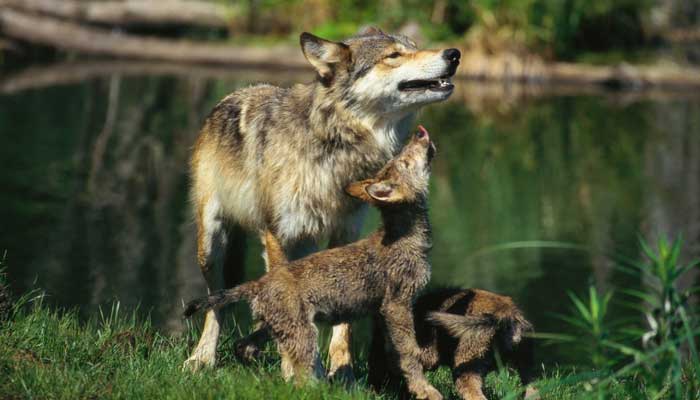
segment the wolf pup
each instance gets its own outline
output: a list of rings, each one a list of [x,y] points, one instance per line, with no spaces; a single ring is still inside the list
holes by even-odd
[[[284,89],[263,84],[241,89],[225,97],[208,116],[196,142],[191,160],[191,196],[197,224],[198,262],[210,293],[238,282],[224,282],[224,268],[230,278],[244,267],[231,258],[230,246],[241,246],[241,239],[234,238],[235,226],[255,233],[268,228],[281,241],[287,255],[293,258],[308,254],[319,240],[328,236],[330,248],[356,240],[362,214],[360,204],[344,194],[343,189],[350,183],[376,173],[399,149],[399,145],[406,137],[408,123],[415,111],[425,104],[446,100],[453,91],[452,77],[459,63],[460,53],[457,49],[437,50],[418,50],[414,42],[404,36],[386,34],[375,28],[369,28],[342,42],[327,41],[306,32],[300,36],[302,52],[318,74],[315,82]],[[216,310],[207,313],[199,342],[184,366],[193,369],[214,365],[221,318]],[[331,373],[342,367],[350,368],[349,326],[334,327],[331,343]]]
[[[504,362],[508,362],[516,368],[524,385],[529,385],[532,379],[533,355],[531,338],[523,337],[524,333],[532,331],[532,326],[513,302],[511,298],[479,289],[442,289],[426,293],[419,297],[414,306],[414,316],[418,344],[420,348],[420,360],[425,370],[432,370],[443,364],[452,368],[456,388],[462,399],[475,400],[486,400],[482,390],[483,377],[494,368],[494,356],[496,351]],[[372,346],[369,355],[369,384],[378,390],[385,386],[398,389],[396,361],[385,352],[386,340],[382,329],[375,324]],[[533,398],[537,392],[534,387],[528,386],[525,398]]]
[[[287,378],[292,377],[321,376],[315,321],[322,320],[334,323],[347,323],[368,313],[378,314],[387,331],[392,351],[396,353],[399,367],[408,384],[409,391],[421,399],[441,399],[442,395],[426,380],[419,358],[419,349],[415,337],[412,305],[417,294],[429,281],[431,270],[426,256],[431,246],[431,233],[427,210],[427,197],[430,163],[435,150],[426,130],[419,126],[419,131],[404,148],[400,154],[389,162],[374,178],[356,182],[348,186],[347,191],[350,195],[372,204],[380,209],[383,226],[367,238],[344,246],[325,250],[291,262],[287,262],[273,234],[267,234],[269,272],[261,278],[189,303],[184,314],[188,316],[202,309],[212,309],[241,300],[248,300],[254,315],[275,338],[282,359],[283,375]]]

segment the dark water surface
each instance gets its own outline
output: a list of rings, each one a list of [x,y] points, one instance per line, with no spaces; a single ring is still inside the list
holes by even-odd
[[[448,103],[430,106],[417,119],[431,131],[438,147],[431,190],[431,213],[434,226],[433,284],[481,287],[513,296],[541,331],[561,331],[561,326],[550,314],[567,310],[566,290],[582,293],[590,281],[608,288],[623,282],[607,254],[616,253],[638,258],[637,235],[684,234],[688,257],[699,254],[700,224],[700,100],[691,96],[654,96],[643,98],[566,92],[562,94],[522,93],[515,89],[458,84],[459,90]],[[252,76],[231,74],[222,79],[202,76],[123,76],[106,74],[58,85],[29,81],[30,88],[5,86],[0,101],[0,252],[5,250],[10,280],[16,294],[37,287],[46,291],[50,305],[78,308],[85,318],[117,299],[125,307],[150,312],[156,325],[168,331],[182,330],[181,301],[204,293],[204,284],[195,261],[195,233],[187,202],[187,164],[189,151],[205,115],[226,93],[257,80],[308,81],[309,77]],[[246,280],[260,275],[262,270],[259,244],[248,240]],[[551,241],[584,245],[590,252],[543,246],[533,241]],[[376,227],[376,215],[367,220],[366,230]]]

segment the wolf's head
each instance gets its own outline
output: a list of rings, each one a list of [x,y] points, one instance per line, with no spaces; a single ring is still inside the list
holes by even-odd
[[[427,195],[430,172],[430,165],[436,150],[430,139],[429,134],[425,128],[419,126],[418,130],[399,154],[387,163],[374,178],[368,179],[350,184],[346,189],[347,193],[362,200],[378,206],[406,203],[413,203],[422,199]]]
[[[356,35],[341,42],[328,41],[308,33],[301,34],[300,41],[304,55],[318,73],[319,79],[324,86],[337,90],[340,97],[346,104],[379,114],[399,114],[413,111],[422,105],[447,99],[452,93],[454,86],[450,80],[459,64],[460,52],[456,49],[432,50],[418,50],[416,44],[410,39],[402,35],[386,34],[376,28],[367,28]]]

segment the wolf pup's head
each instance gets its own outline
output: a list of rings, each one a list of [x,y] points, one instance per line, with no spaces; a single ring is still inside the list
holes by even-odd
[[[427,194],[430,174],[430,165],[436,150],[430,139],[428,131],[420,125],[417,131],[399,154],[391,160],[387,164],[374,178],[368,179],[350,184],[346,189],[347,193],[362,200],[378,206],[405,203],[412,203],[424,198]]]
[[[338,90],[338,95],[347,103],[360,108],[382,114],[399,114],[413,111],[422,105],[447,99],[453,91],[454,87],[450,80],[459,64],[460,54],[458,49],[419,50],[412,40],[402,35],[387,34],[376,28],[367,28],[356,35],[341,42],[329,41],[305,32],[300,37],[301,47],[306,58],[318,72],[319,78],[323,85],[329,88]]]

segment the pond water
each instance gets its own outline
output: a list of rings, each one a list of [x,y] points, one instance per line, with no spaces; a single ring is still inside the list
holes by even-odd
[[[639,258],[638,237],[684,234],[688,258],[699,253],[700,231],[700,100],[693,95],[666,94],[634,97],[570,89],[546,93],[514,87],[483,86],[461,82],[449,102],[428,107],[417,117],[432,133],[438,148],[431,186],[431,216],[434,227],[433,284],[479,287],[513,296],[540,331],[562,331],[561,323],[551,314],[567,311],[567,291],[582,293],[592,281],[609,288],[623,281],[609,254]],[[187,201],[187,159],[197,131],[212,106],[227,93],[255,81],[266,80],[286,85],[294,81],[308,81],[310,76],[242,74],[143,75],[130,71],[79,76],[55,83],[36,74],[19,86],[5,84],[0,95],[0,251],[6,251],[9,279],[16,294],[38,287],[46,292],[48,304],[77,309],[85,318],[116,300],[125,308],[151,314],[155,325],[167,331],[182,330],[181,302],[204,293],[204,284],[195,261],[195,232]],[[261,275],[260,245],[249,239],[245,279]],[[367,232],[377,225],[375,214],[365,224]],[[582,245],[586,251],[565,248],[564,244]]]

